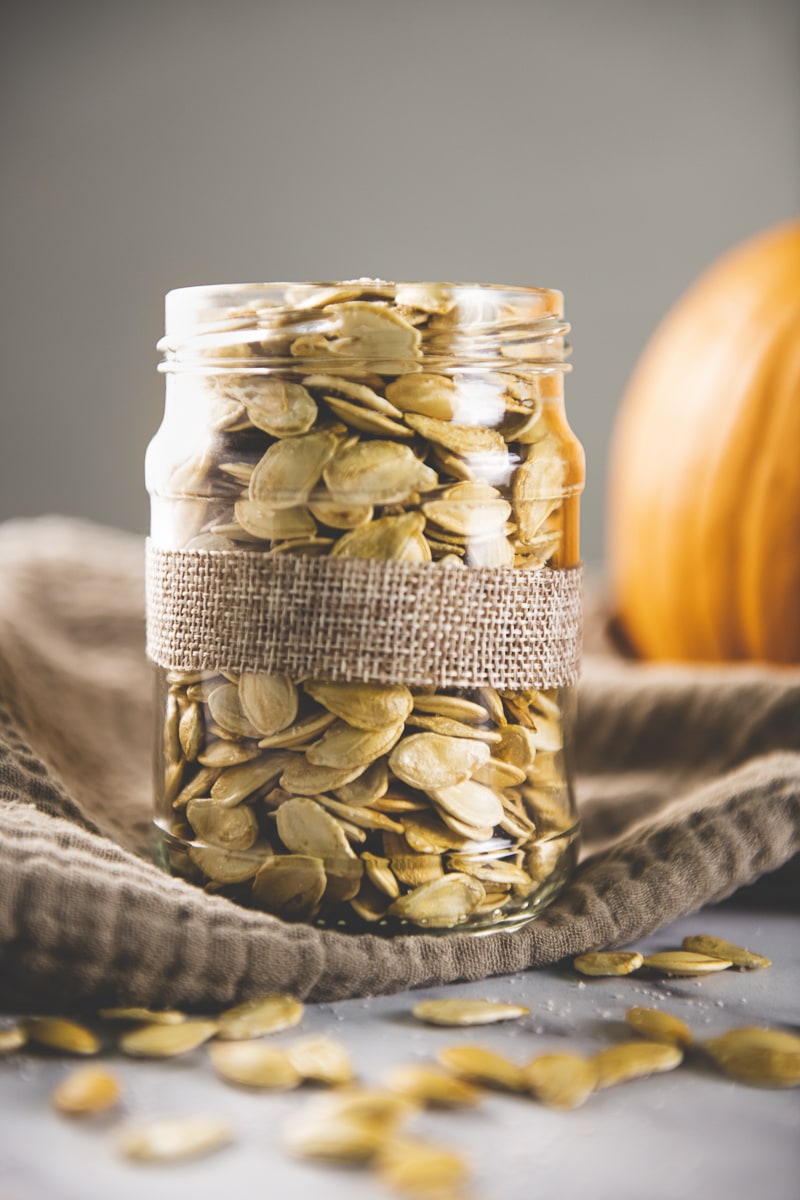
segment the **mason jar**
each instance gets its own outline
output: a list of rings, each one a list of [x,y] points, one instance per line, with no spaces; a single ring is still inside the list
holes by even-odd
[[[155,827],[158,861],[205,890],[291,921],[387,934],[501,930],[529,920],[560,891],[576,862],[577,828],[571,773],[580,632],[579,501],[585,462],[564,410],[565,324],[560,292],[533,288],[359,280],[345,283],[228,285],[184,288],[168,294],[161,369],[167,377],[164,419],[148,450],[146,472],[153,513],[148,550],[148,651],[156,670]]]

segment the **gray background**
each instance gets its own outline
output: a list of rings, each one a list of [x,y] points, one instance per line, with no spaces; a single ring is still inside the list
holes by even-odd
[[[426,278],[555,286],[565,290],[575,349],[568,399],[572,423],[587,448],[589,478],[584,507],[584,551],[590,563],[602,559],[605,460],[615,409],[630,369],[658,318],[701,268],[731,244],[800,208],[800,5],[790,0],[396,0],[228,0],[25,2],[4,5],[1,81],[3,423],[0,444],[0,517],[60,511],[144,531],[148,517],[141,470],[146,444],[158,425],[161,395],[154,345],[162,329],[162,293],[174,286],[221,281],[355,277]]]

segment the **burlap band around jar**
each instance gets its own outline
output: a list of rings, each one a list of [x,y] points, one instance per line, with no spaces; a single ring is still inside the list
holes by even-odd
[[[581,568],[524,570],[508,568],[459,569],[427,563],[288,555],[271,556],[255,551],[164,550],[147,541],[147,653],[154,662],[169,670],[285,673],[297,681],[308,678],[444,687],[553,688],[577,682],[581,647]]]

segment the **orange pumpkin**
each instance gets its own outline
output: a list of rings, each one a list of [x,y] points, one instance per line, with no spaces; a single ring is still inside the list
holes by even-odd
[[[627,388],[616,424],[610,468],[609,569],[615,612],[634,650],[648,658],[693,660],[755,659],[787,663],[800,663],[800,224],[799,220],[773,229],[741,245],[711,267],[672,309],[647,346]]]

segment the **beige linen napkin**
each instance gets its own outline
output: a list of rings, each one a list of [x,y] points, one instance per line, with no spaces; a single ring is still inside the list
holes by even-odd
[[[69,519],[47,518],[0,526],[0,1007],[44,1011],[114,1002],[210,1009],[268,991],[288,991],[313,1000],[329,1000],[518,971],[595,948],[624,944],[779,867],[800,850],[800,670],[753,666],[697,667],[644,665],[621,659],[603,641],[603,612],[589,610],[578,737],[578,792],[584,824],[584,857],[574,882],[540,919],[513,933],[382,938],[320,931],[243,909],[162,874],[149,860],[151,679],[144,653],[143,540]]]

